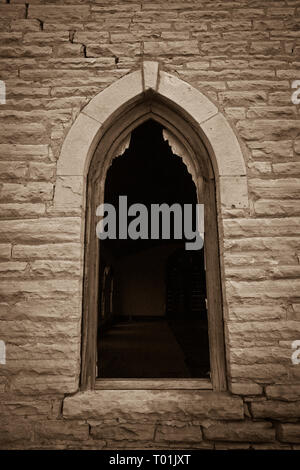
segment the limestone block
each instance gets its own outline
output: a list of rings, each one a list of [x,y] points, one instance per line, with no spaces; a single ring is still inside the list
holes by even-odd
[[[83,178],[79,176],[58,176],[56,182],[54,201],[55,201],[55,205],[62,205],[66,206],[69,205],[73,207],[81,207],[84,203],[83,199],[84,197],[84,191]]]
[[[217,170],[217,175],[226,176],[239,176],[246,175],[246,170],[244,160],[237,138],[232,129],[223,115],[219,113],[206,121],[201,126],[205,142],[211,152],[212,158],[214,157],[215,161],[214,165]]]
[[[16,259],[44,259],[53,259],[57,260],[60,259],[67,260],[69,259],[80,260],[81,256],[81,248],[82,248],[80,243],[54,243],[56,244],[28,245],[13,245],[12,257]],[[9,245],[6,246],[10,247]]]
[[[54,177],[55,173],[55,166],[54,164],[50,164],[35,162],[29,164],[29,179],[32,180],[37,180],[48,181],[52,179]]]
[[[224,208],[231,208],[236,209],[243,208],[247,208],[249,203],[248,198],[248,191],[247,180],[246,176],[221,176],[219,179],[219,195],[221,206]]]
[[[293,175],[300,175],[300,162],[290,162],[288,163],[280,163],[274,164],[272,165],[273,171],[276,174],[284,175],[288,176]]]
[[[11,22],[11,30],[14,31],[34,32],[42,30],[41,29],[41,25],[40,21],[33,19],[16,19]]]
[[[86,57],[109,57],[114,56],[112,57],[127,56],[137,56],[141,54],[141,46],[139,41],[134,43],[120,43],[88,44],[86,51]]]
[[[11,58],[18,57],[46,57],[52,55],[52,48],[47,46],[41,46],[33,45],[31,46],[26,45],[22,46],[6,46],[0,47],[0,57],[8,57],[6,58],[13,57]]]
[[[205,439],[220,441],[252,442],[269,442],[275,440],[275,429],[273,428],[271,423],[260,423],[251,422],[247,421],[245,422],[235,423],[231,423],[213,424],[210,426],[204,428],[204,435]]]
[[[72,295],[80,294],[80,285],[78,280],[40,280],[17,280],[13,283],[8,281],[1,281],[0,288],[0,296],[1,300],[12,299],[17,296],[21,299],[26,299],[24,298],[41,300],[46,299],[67,298]],[[13,325],[7,325],[7,330],[4,334],[9,335],[9,331],[8,328]]]
[[[155,437],[155,441],[160,442],[172,442],[170,443],[179,442],[193,442],[197,443],[202,441],[202,434],[200,426],[199,426],[177,422],[172,424],[159,424],[156,431]]]
[[[0,225],[0,240],[4,242],[17,242],[21,244],[36,242],[56,243],[80,242],[81,228],[81,218],[77,217],[60,217],[56,218],[44,218],[28,220],[12,220],[2,221]]]
[[[280,41],[252,41],[251,44],[250,49],[250,53],[253,54],[268,56],[268,55],[273,56],[282,52],[281,48],[281,44]]]
[[[68,297],[68,299],[56,299],[54,303],[49,302],[49,299],[44,299],[40,300],[36,299],[19,300],[19,301],[10,305],[3,303],[1,304],[0,317],[2,319],[8,318],[21,319],[30,319],[36,321],[46,319],[63,319],[65,320],[80,319],[82,302],[78,295]]]
[[[93,426],[91,426],[91,434],[94,439],[111,439],[117,441],[121,441],[125,440],[130,441],[149,441],[153,440],[155,428],[154,424],[127,423],[118,423],[115,425],[110,425],[104,424]]]
[[[63,144],[59,160],[57,164],[57,175],[60,176],[83,175],[87,169],[84,167],[88,164],[98,142],[99,136],[99,122],[92,117],[90,117],[85,113],[81,113],[72,126]],[[84,109],[88,112],[88,107]],[[90,104],[94,101],[93,99]]]
[[[294,279],[280,280],[274,279],[276,280],[264,281],[239,282],[231,281],[227,281],[227,291],[228,295],[239,298],[275,299],[295,297],[299,297],[300,287],[300,279]]]
[[[3,260],[3,259],[6,260],[10,258],[11,256],[11,246],[8,242],[7,244],[0,244],[0,259]]]
[[[25,18],[25,5],[17,5],[14,4],[10,5],[0,5],[0,18],[5,19],[6,21],[10,19],[18,19]]]
[[[58,5],[60,6],[52,5],[35,5],[30,3],[28,13],[28,18],[36,18],[43,21],[67,22],[78,21],[85,21],[89,18],[90,14],[89,5]]]
[[[20,162],[0,162],[0,179],[9,179],[24,178],[26,175],[27,171],[27,167],[26,163]]]
[[[32,429],[33,427],[31,422],[26,419],[17,419],[17,421],[15,417],[12,421],[2,419],[0,431],[0,448],[7,449],[7,445],[10,443],[16,443],[21,442],[22,446],[27,445],[32,438]]]
[[[99,123],[103,124],[108,118],[113,116],[115,112],[121,109],[124,104],[128,105],[134,99],[138,97],[143,92],[141,71],[139,70],[130,74],[130,76],[126,75],[111,85],[94,98],[84,109],[84,113],[91,118],[95,119]]]
[[[80,262],[67,261],[61,260],[59,261],[41,260],[32,262],[30,266],[30,275],[33,277],[38,277],[57,278],[61,277],[67,279],[78,278],[81,274],[81,267]],[[1,274],[1,264],[0,262],[0,276]]]
[[[55,56],[60,57],[73,57],[84,56],[84,48],[81,44],[65,43],[67,44],[62,44],[56,47],[55,50]]]
[[[277,420],[282,420],[292,418],[300,418],[300,401],[294,402],[265,401],[267,402],[251,402],[251,408],[252,414],[254,418],[269,418]]]
[[[68,439],[81,441],[87,439],[89,434],[89,428],[88,424],[82,423],[73,423],[66,422],[62,420],[57,420],[53,421],[50,421],[39,423],[35,426],[35,435],[38,439],[45,440],[66,440]]]
[[[158,93],[175,103],[183,109],[187,113],[199,124],[217,114],[218,110],[212,102],[197,90],[190,85],[182,81],[176,77],[165,72],[160,72],[160,78],[159,82]]]
[[[221,102],[226,106],[240,106],[238,107],[246,106],[250,106],[254,104],[262,104],[267,101],[267,96],[266,92],[258,91],[227,91],[225,92],[221,92],[218,96]]]
[[[49,149],[48,145],[43,144],[37,145],[26,145],[20,144],[13,143],[9,144],[0,144],[0,160],[23,160],[29,161],[27,160],[38,161],[45,161],[49,160]]]
[[[180,416],[184,421],[186,416],[205,417],[210,417],[216,419],[241,419],[243,416],[243,404],[241,399],[233,397],[225,393],[190,391],[176,391],[166,390],[162,391],[124,390],[96,391],[79,393],[71,397],[67,397],[64,401],[63,414],[65,418],[72,419],[92,418],[96,419],[115,418],[134,419],[147,416],[148,421],[154,421],[160,418],[175,419],[175,416]]]
[[[0,133],[1,139],[2,144],[31,144],[35,143],[42,144],[47,140],[46,134],[46,130],[43,124],[37,122],[35,123],[24,123],[24,120],[21,124],[1,123]]]
[[[300,191],[300,178],[293,178],[271,179],[266,180],[262,179],[255,179],[257,178],[249,180],[249,189],[254,196],[262,198],[267,198],[269,197],[277,199],[283,199],[287,198],[289,199],[298,198]]]
[[[229,306],[227,316],[226,314],[228,320],[240,322],[240,321],[245,322],[249,320],[250,317],[252,321],[267,321],[282,320],[286,318],[286,311],[283,306],[275,305],[264,305],[261,303],[251,305],[235,305]]]
[[[276,142],[268,141],[263,141],[249,142],[248,145],[252,150],[252,154],[254,158],[258,159],[269,160],[281,158],[284,156],[287,158],[293,156],[293,144],[292,140],[284,140]]]
[[[271,385],[266,387],[266,394],[268,398],[273,400],[294,401],[300,401],[300,385],[294,384],[287,385],[281,384],[283,385]]]
[[[261,218],[224,220],[223,223],[224,236],[227,238],[234,237],[251,237],[258,236],[263,237],[296,236],[299,234],[300,228],[300,217],[289,217],[288,221],[284,218]]]
[[[298,424],[279,424],[278,430],[279,440],[283,442],[294,443],[300,443],[300,425]]]
[[[199,49],[197,40],[184,40],[182,41],[163,41],[165,42],[157,41],[148,41],[144,43],[144,54],[149,55],[159,56],[166,55],[188,55],[199,54]]]
[[[0,204],[0,217],[4,219],[9,219],[26,218],[37,217],[45,215],[45,204],[39,203],[9,203],[5,204]]]
[[[32,371],[26,375],[21,373],[13,375],[11,382],[11,391],[17,394],[23,394],[29,397],[38,393],[47,396],[52,393],[56,395],[63,393],[75,393],[78,389],[78,374],[74,377],[66,377],[61,375],[45,374],[40,375],[32,373]]]
[[[143,82],[144,90],[147,91],[148,89],[157,90],[158,80],[158,72],[159,66],[158,62],[152,61],[144,61],[143,64]]]
[[[46,182],[35,182],[31,183],[22,184],[10,183],[3,183],[3,184],[0,190],[0,202],[41,202],[48,201],[52,200],[53,194],[53,184]]]
[[[47,415],[50,411],[50,401],[46,400],[30,399],[24,399],[3,399],[0,404],[1,416],[5,418],[15,419],[17,417],[27,417],[41,415],[39,416]]]
[[[0,265],[0,278],[9,278],[24,277],[27,264],[28,263],[9,261],[11,262],[1,262]]]
[[[259,364],[238,364],[230,363],[230,375],[234,381],[240,381],[251,380],[262,383],[272,383],[278,381],[287,380],[288,374],[288,370],[286,364],[269,363]]]
[[[255,120],[251,121],[247,120],[243,120],[238,122],[236,127],[241,137],[248,141],[259,140],[261,141],[266,140],[287,140],[291,138],[295,138],[299,131],[299,125],[297,120],[285,120],[281,119],[275,120],[266,120],[263,119],[259,120]],[[286,104],[288,102],[286,97],[283,104]]]
[[[231,383],[230,387],[233,394],[242,395],[261,395],[262,393],[262,387],[259,385],[255,383]]]

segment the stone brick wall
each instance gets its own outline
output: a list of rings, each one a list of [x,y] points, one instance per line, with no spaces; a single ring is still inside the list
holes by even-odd
[[[0,365],[0,444],[1,448],[259,448],[300,448],[300,365],[291,363],[292,342],[300,339],[300,135],[299,106],[291,103],[292,81],[300,79],[300,0],[237,0],[219,2],[210,0],[160,1],[69,0],[45,1],[0,0],[0,79],[6,83],[7,99],[0,107],[0,338],[6,342],[6,365]],[[138,67],[145,58],[159,61],[163,69],[193,85],[211,99],[232,125],[242,146],[247,167],[250,208],[220,213],[222,267],[226,282],[224,309],[226,349],[229,392],[220,394],[212,392],[179,391],[105,391],[78,393],[80,366],[82,273],[80,220],[83,212],[66,207],[54,207],[53,200],[56,184],[56,164],[65,136],[82,108],[101,90]]]

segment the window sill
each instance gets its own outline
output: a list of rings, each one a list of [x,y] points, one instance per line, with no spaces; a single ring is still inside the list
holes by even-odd
[[[243,400],[239,397],[233,396],[228,392],[217,392],[209,390],[169,390],[113,390],[96,390],[79,392],[72,396],[65,397],[63,405],[63,417],[67,419],[92,420],[123,419],[127,421],[145,420],[149,421],[164,420],[176,420],[189,421],[202,418],[237,420],[243,419],[244,415]]]
[[[95,385],[95,390],[211,390],[213,389],[211,381],[208,379],[97,379]]]

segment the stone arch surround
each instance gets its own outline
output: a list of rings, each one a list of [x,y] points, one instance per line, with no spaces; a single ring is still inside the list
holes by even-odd
[[[206,178],[214,180],[217,194],[217,212],[235,209],[248,209],[248,193],[245,163],[239,142],[228,122],[209,99],[194,87],[172,75],[160,70],[159,62],[145,61],[141,68],[123,77],[95,96],[79,115],[69,131],[62,147],[57,166],[57,178],[54,196],[54,208],[75,209],[86,209],[87,176],[90,168],[93,167],[94,155],[98,158],[101,168],[95,167],[91,169],[101,176],[102,186],[108,168],[113,158],[123,152],[131,132],[134,127],[148,118],[154,118],[163,124],[170,144],[176,148],[193,177],[199,197],[201,190],[201,171],[196,153],[206,160]],[[80,229],[82,243],[81,258],[82,268],[84,261],[84,245],[86,211],[83,210]],[[217,329],[218,343],[223,343],[222,319]],[[83,320],[84,326],[89,323],[86,306],[83,310]],[[194,153],[187,137],[195,141],[198,147]],[[222,292],[226,296],[225,279],[221,273]],[[82,351],[86,351],[87,338],[84,332]],[[216,381],[222,384],[221,389],[226,388],[224,376]],[[131,119],[125,124],[128,115],[135,115],[135,120],[131,123]],[[223,367],[216,366],[218,378]],[[81,361],[87,362],[84,352]],[[85,383],[94,383],[87,379]],[[177,127],[172,123],[177,120]],[[219,249],[222,253],[222,242]],[[116,129],[111,133],[111,127]],[[108,152],[109,157],[104,156]]]
[[[211,101],[197,89],[175,76],[161,70],[159,62],[145,61],[139,70],[132,72],[118,80],[95,96],[81,112],[69,131],[63,144],[57,165],[57,183],[54,198],[54,206],[66,205],[68,201],[68,192],[75,186],[77,190],[77,203],[84,206],[85,182],[90,162],[99,141],[116,117],[127,109],[131,107],[146,93],[153,92],[159,97],[176,105],[186,119],[199,134],[210,155],[217,186],[218,198],[222,207],[241,209],[248,208],[249,204],[245,162],[239,141],[225,117]],[[74,197],[72,197],[72,205],[74,205]]]

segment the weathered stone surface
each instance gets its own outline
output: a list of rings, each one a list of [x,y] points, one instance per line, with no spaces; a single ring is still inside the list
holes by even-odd
[[[3,242],[10,242],[12,241],[21,243],[32,242],[60,243],[67,242],[79,242],[80,240],[81,218],[71,217],[69,218],[44,218],[28,220],[12,221],[6,221],[1,223],[0,228],[0,240]]]
[[[32,439],[33,429],[32,423],[26,419],[18,419],[16,424],[16,419],[4,422],[3,417],[0,430],[0,448],[5,449],[9,443],[21,443],[23,447],[29,445],[30,440]]]
[[[150,41],[145,43],[144,48],[144,53],[146,54],[158,56],[159,55],[178,54],[179,55],[189,55],[198,54],[199,50],[197,41],[193,40],[189,40],[187,41],[176,41],[152,42]]]
[[[67,21],[70,22],[79,20],[80,21],[88,19],[90,14],[89,5],[60,5],[58,9],[57,6],[51,5],[35,5],[29,4],[28,18],[36,18],[43,21],[52,21],[63,22]]]
[[[293,175],[300,175],[300,162],[290,162],[288,163],[283,163],[273,164],[272,166],[274,173],[282,175],[288,175],[286,176]]]
[[[62,204],[66,205],[70,205],[73,207],[81,207],[84,202],[84,187],[83,182],[81,177],[77,176],[58,176],[55,191],[55,201],[56,205]]]
[[[46,208],[45,204],[39,203],[9,203],[5,204],[0,204],[0,217],[4,219],[29,218],[41,216],[45,215]]]
[[[54,176],[55,174],[55,165],[51,164],[42,163],[38,163],[34,162],[35,163],[30,163],[29,168],[29,179],[34,180],[50,181]]]
[[[292,418],[300,418],[300,403],[299,401],[287,403],[288,402],[270,401],[265,402],[255,402],[251,403],[251,411],[254,418],[268,418],[282,420]]]
[[[230,389],[233,394],[242,395],[258,395],[262,394],[262,388],[260,385],[253,383],[231,383]]]
[[[294,138],[298,135],[299,129],[297,120],[265,120],[261,120],[247,121],[246,120],[237,122],[237,129],[242,137],[247,141],[260,140],[276,140]]]
[[[61,375],[45,374],[46,373],[41,374],[30,371],[26,374],[20,372],[13,375],[11,382],[11,391],[19,395],[29,396],[35,396],[37,392],[41,395],[46,396],[50,394],[56,395],[63,393],[63,394],[74,393],[78,390],[78,376],[72,377],[65,377]]]
[[[160,442],[167,442],[171,443],[178,442],[183,442],[196,443],[202,441],[202,434],[200,426],[192,425],[187,425],[183,423],[178,422],[172,423],[170,423],[157,426],[155,437],[155,441]]]
[[[25,5],[0,5],[0,17],[6,20],[7,21],[10,19],[25,18]]]
[[[284,215],[289,216],[300,216],[300,207],[299,200],[278,200],[280,199],[273,200],[265,199],[261,199],[254,203],[254,208],[255,214],[259,215],[268,216],[266,215],[280,216]]]
[[[269,219],[265,218],[254,219],[245,219],[225,220],[223,224],[224,226],[224,235],[227,237],[251,237],[255,236],[268,237],[291,236],[299,234],[300,224],[300,218],[296,217],[290,217],[288,225],[286,219],[282,218],[273,218]]]
[[[267,180],[253,179],[250,182],[250,191],[257,197],[267,198],[271,194],[274,199],[282,199],[286,198],[290,199],[297,198],[299,194],[300,190],[300,179],[292,178],[287,178],[285,179],[272,180],[270,179]]]
[[[13,20],[11,23],[11,30],[14,31],[34,32],[42,30],[41,29],[41,25],[40,21],[33,19],[16,19],[18,20]]]
[[[296,443],[300,443],[300,425],[298,424],[279,424],[278,432],[279,438],[279,440],[283,442]]]
[[[84,49],[83,45],[79,44],[65,43],[67,44],[62,44],[58,46],[55,50],[55,55],[58,57],[73,57],[84,56]]]
[[[102,440],[111,439],[117,441],[124,441],[122,440],[131,441],[149,441],[153,440],[155,428],[154,424],[125,423],[117,423],[114,425],[108,425],[103,423],[99,425],[91,425],[91,436],[95,439],[104,439]]]
[[[239,298],[276,299],[280,298],[299,297],[300,293],[300,281],[297,277],[296,279],[289,279],[285,280],[275,279],[271,281],[259,281],[243,282],[227,281],[227,291],[232,297]]]
[[[275,429],[273,428],[271,423],[256,423],[248,421],[244,422],[236,423],[231,423],[213,424],[210,426],[204,428],[204,438],[211,440],[223,441],[252,442],[269,442],[275,440]]]
[[[284,306],[274,305],[264,305],[259,303],[252,305],[233,305],[229,307],[228,312],[226,316],[229,321],[246,322],[250,319],[253,321],[267,321],[282,320],[286,318],[286,310]]]
[[[226,106],[247,106],[255,104],[261,104],[265,102],[267,97],[266,93],[260,91],[256,92],[238,91],[223,92],[219,93],[219,97],[221,102]]]
[[[72,259],[80,259],[81,249],[81,245],[78,243],[67,243],[63,244],[59,243],[48,245],[49,244],[38,245],[14,245],[13,248],[12,257],[16,259],[65,259],[63,260]]]
[[[9,244],[0,244],[0,259],[8,260],[11,256],[11,245]]]
[[[111,44],[110,43],[102,44],[88,44],[86,51],[86,57],[101,57],[122,56],[131,55],[136,56],[141,54],[141,46],[139,42],[135,42],[137,43],[130,44],[118,43],[120,44],[115,43]],[[75,45],[78,46],[80,45]]]
[[[88,424],[80,423],[71,423],[59,420],[55,421],[50,421],[35,425],[35,433],[36,437],[42,440],[62,440],[73,439],[81,441],[88,438],[89,430]]]
[[[27,264],[25,263],[19,262],[15,262],[9,261],[11,262],[1,262],[0,265],[0,278],[11,277],[24,277],[25,271]]]
[[[133,419],[140,417],[147,417],[147,419],[152,421],[162,417],[172,419],[179,415],[184,421],[186,416],[195,417],[208,417],[218,419],[241,419],[243,416],[243,406],[241,398],[234,398],[224,393],[181,391],[163,391],[115,390],[107,391],[106,390],[80,393],[71,397],[67,397],[64,401],[63,414],[66,419],[81,419],[85,417],[97,419],[103,419],[121,417],[125,419],[129,417]]]
[[[46,400],[28,399],[27,400],[18,398],[20,399],[15,400],[3,399],[0,405],[1,415],[4,418],[21,417],[19,416],[26,417],[41,415],[47,416],[50,411],[51,405],[50,401]]]
[[[300,385],[297,385],[292,384],[288,385],[271,385],[266,387],[266,394],[268,398],[274,400],[279,399],[277,400],[292,401],[300,401]]]
[[[17,296],[20,300],[25,298],[32,299],[44,299],[65,298],[71,295],[74,295],[79,292],[80,285],[78,281],[72,280],[42,280],[18,280],[13,283],[6,281],[2,281],[0,285],[0,297],[2,300],[16,298]]]
[[[26,145],[13,143],[11,144],[0,144],[0,160],[22,160],[45,161],[49,160],[49,146],[44,144],[36,145]]]
[[[54,318],[67,320],[73,318],[79,319],[81,312],[81,298],[73,296],[68,299],[64,299],[62,300],[56,299],[54,303],[49,302],[49,299],[40,300],[34,299],[30,300],[26,299],[22,301],[18,301],[11,305],[4,303],[1,304],[0,319],[7,319],[8,316],[11,319],[17,318],[24,319],[33,319],[37,320],[41,319]]]
[[[81,273],[81,267],[78,262],[66,261],[57,261],[43,260],[41,261],[35,261],[31,263],[30,268],[31,275],[34,277],[40,277],[57,278],[61,277],[65,279],[70,279],[79,277]],[[1,263],[0,265],[0,274],[1,272]]]
[[[0,179],[12,179],[25,178],[27,173],[27,166],[25,163],[21,162],[0,162]]]
[[[40,182],[38,183],[17,184],[13,183],[4,183],[0,191],[0,202],[39,202],[48,201],[52,200],[53,196],[53,184],[49,183]]]

